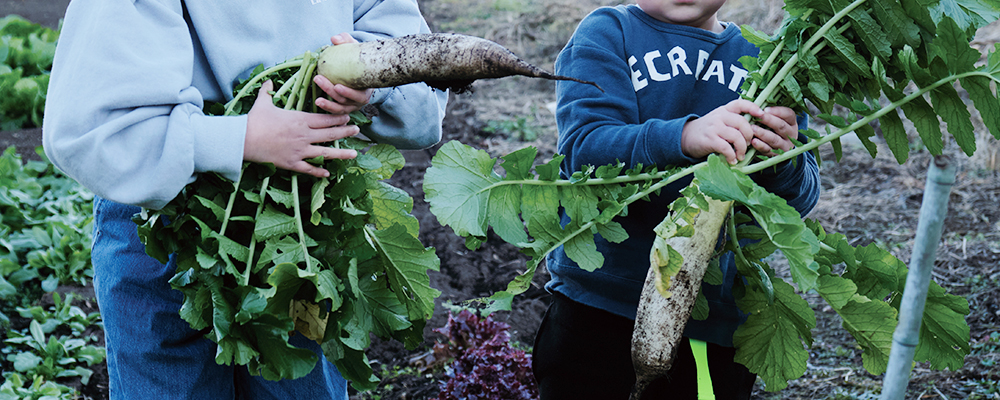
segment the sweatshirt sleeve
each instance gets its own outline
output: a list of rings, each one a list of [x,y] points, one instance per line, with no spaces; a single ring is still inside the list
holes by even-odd
[[[234,180],[241,168],[246,117],[207,117],[202,113],[203,95],[192,85],[194,46],[179,0],[74,1],[68,8],[56,53],[48,91],[43,129],[43,143],[46,154],[57,167],[99,196],[118,202],[156,209],[166,204],[199,172],[216,171]]]
[[[375,89],[370,103],[378,107],[378,116],[373,119],[373,123],[362,130],[363,134],[378,142],[391,144],[401,149],[417,149],[429,147],[440,141],[442,133],[441,123],[445,115],[449,91],[436,90],[423,83],[415,83],[396,87]],[[429,33],[430,31],[414,0],[355,0],[354,30],[351,35],[361,42],[420,33]]]
[[[774,167],[752,174],[751,177],[756,183],[770,192],[781,197],[786,200],[787,204],[796,209],[803,217],[810,213],[817,203],[819,198],[821,187],[817,161],[811,152],[805,152],[797,156],[795,160],[784,162]],[[808,116],[804,113],[798,120],[800,130],[808,128]],[[798,140],[804,143],[808,142],[808,138],[800,134]]]
[[[618,19],[608,14],[593,13],[582,21],[569,45],[559,54],[555,66],[556,74],[593,81],[602,88],[604,92],[590,85],[569,81],[559,81],[556,86],[558,103],[556,115],[559,133],[558,152],[566,155],[564,167],[576,172],[583,165],[599,166],[622,161],[630,168],[638,164],[663,166],[670,165],[685,165],[698,161],[682,153],[680,144],[681,132],[688,119],[697,117],[692,115],[674,119],[649,119],[641,122],[629,66],[625,56],[614,51],[623,49],[623,39]]]

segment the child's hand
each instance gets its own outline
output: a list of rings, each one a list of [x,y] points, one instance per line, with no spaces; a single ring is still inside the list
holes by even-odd
[[[772,151],[777,148],[786,151],[791,150],[794,146],[790,138],[798,136],[798,128],[795,111],[787,107],[769,107],[764,110],[764,116],[759,121],[771,129],[769,130],[758,125],[754,125],[754,136],[751,141],[751,145],[761,154],[765,156],[770,157],[778,155]]]
[[[316,105],[320,108],[332,114],[347,114],[360,109],[370,100],[373,90],[371,89],[353,89],[341,84],[334,84],[325,77],[320,75],[316,75],[313,80],[330,98],[316,98]],[[342,33],[335,36],[331,37],[331,44],[338,45],[346,43],[357,43],[356,39],[346,33]]]
[[[789,138],[798,136],[798,128],[795,111],[786,107],[772,107],[762,110],[755,103],[742,99],[737,99],[697,119],[689,121],[683,128],[681,141],[682,151],[691,157],[700,158],[712,153],[718,153],[726,158],[731,165],[744,159],[748,145],[752,145],[761,154],[769,157],[777,155],[773,150],[789,151],[794,145]],[[748,114],[758,119],[766,128],[748,121],[743,114]]]
[[[747,114],[760,118],[767,114],[752,102],[742,99],[738,99],[717,108],[704,116],[687,122],[682,131],[681,143],[682,151],[690,157],[699,158],[706,156],[712,153],[718,153],[726,158],[730,164],[735,164],[744,158],[748,144],[754,137],[756,132],[754,125],[747,121],[743,114]]]
[[[328,171],[313,165],[303,160],[321,156],[325,159],[350,159],[357,156],[356,150],[338,149],[313,144],[333,141],[357,134],[360,129],[355,125],[344,125],[350,120],[347,114],[331,115],[280,109],[274,105],[270,93],[273,89],[273,83],[269,80],[262,85],[256,100],[248,114],[248,118],[244,149],[244,160],[263,163],[269,162],[280,168],[320,177],[330,176]]]
[[[313,145],[337,140],[359,133],[359,127],[345,125],[349,120],[349,114],[360,109],[370,100],[372,89],[353,89],[339,84],[335,85],[323,76],[317,75],[313,80],[330,98],[316,98],[316,105],[330,114],[318,114],[280,109],[274,106],[269,92],[273,90],[273,84],[270,80],[263,85],[253,106],[248,114],[248,122],[243,159],[254,162],[270,162],[281,168],[320,177],[329,177],[329,172],[303,160],[321,156],[325,159],[349,159],[357,156],[357,151]],[[330,38],[334,45],[357,42],[354,38],[344,32]]]

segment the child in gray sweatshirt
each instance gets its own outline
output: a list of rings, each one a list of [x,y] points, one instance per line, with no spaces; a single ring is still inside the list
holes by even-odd
[[[346,125],[347,114],[369,103],[378,107],[378,118],[361,132],[370,138],[402,148],[425,148],[439,141],[447,94],[420,83],[385,89],[349,88],[318,77],[315,82],[329,95],[315,104],[325,112],[309,113],[278,109],[269,101],[257,101],[247,116],[206,116],[202,110],[206,101],[225,102],[232,98],[233,86],[259,65],[270,66],[325,45],[430,32],[414,0],[295,0],[242,2],[163,0],[75,0],[68,6],[55,57],[48,93],[42,139],[47,156],[58,168],[94,192],[95,236],[92,257],[95,273],[94,282],[105,328],[111,399],[222,398],[347,399],[346,382],[314,342],[293,335],[293,344],[316,351],[321,360],[311,374],[296,380],[272,382],[250,374],[244,366],[219,365],[215,363],[216,345],[181,319],[178,313],[183,297],[167,283],[176,268],[173,261],[164,265],[146,255],[131,218],[142,207],[158,210],[203,172],[215,172],[235,180],[244,161],[269,162],[279,167],[319,177],[329,173],[302,160],[321,156],[328,159],[355,157],[356,152],[316,145],[360,133],[358,127]]]

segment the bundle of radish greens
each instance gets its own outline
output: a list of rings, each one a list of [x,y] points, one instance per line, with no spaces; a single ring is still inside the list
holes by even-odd
[[[786,161],[830,142],[839,160],[842,136],[853,131],[874,158],[876,150],[871,123],[877,120],[890,151],[901,164],[911,148],[900,114],[912,121],[927,152],[938,156],[945,148],[941,120],[962,151],[971,156],[976,146],[970,111],[954,85],[961,84],[992,134],[1000,140],[1000,103],[995,93],[1000,77],[1000,52],[995,49],[986,57],[969,45],[978,28],[1000,18],[1000,5],[990,0],[786,0],[786,20],[771,37],[746,27],[742,34],[761,49],[759,56],[740,60],[751,73],[743,87],[743,96],[762,106],[786,106],[802,112],[818,109],[816,117],[833,126],[824,132],[803,131],[810,141],[772,158],[750,156],[734,167],[714,155],[703,162],[683,168],[610,165],[583,168],[568,179],[559,179],[560,154],[548,162],[536,161],[536,149],[526,147],[495,160],[483,151],[453,142],[445,144],[433,159],[424,181],[425,196],[438,220],[465,238],[468,248],[477,248],[486,238],[487,228],[531,257],[525,272],[489,299],[494,309],[508,308],[512,297],[526,290],[539,263],[560,245],[583,270],[594,271],[605,262],[595,246],[594,235],[616,243],[629,237],[614,218],[627,212],[629,204],[645,199],[668,184],[693,175],[693,180],[655,231],[658,237],[651,249],[649,273],[639,306],[632,351],[638,380],[632,396],[637,399],[645,384],[668,371],[688,317],[706,319],[708,311],[699,283],[721,284],[722,273],[713,259],[724,251],[734,251],[739,275],[734,290],[739,308],[751,315],[735,334],[736,360],[761,377],[770,391],[778,391],[805,372],[816,317],[800,293],[817,292],[843,320],[843,325],[862,348],[864,367],[873,374],[885,373],[907,270],[905,264],[877,245],[853,246],[843,234],[826,232],[817,221],[805,220],[782,199],[757,186],[747,175]],[[925,308],[916,358],[936,369],[959,369],[969,351],[968,302],[932,283]],[[765,259],[779,250],[790,266],[791,283],[777,277]],[[715,239],[721,228],[727,231],[725,243],[717,246]],[[560,208],[572,219],[567,225],[560,225]],[[738,239],[755,239],[755,244],[739,247]],[[494,172],[498,162],[504,174]]]
[[[418,239],[418,221],[410,213],[413,202],[407,193],[382,181],[404,166],[402,154],[392,146],[351,138],[340,141],[338,146],[360,150],[356,160],[313,160],[331,173],[330,177],[318,178],[275,168],[272,164],[246,163],[236,183],[211,173],[201,175],[164,208],[136,216],[139,232],[148,254],[165,263],[172,254],[178,269],[170,284],[185,294],[180,314],[194,329],[208,329],[207,337],[218,343],[217,363],[246,365],[252,373],[272,380],[297,378],[308,374],[317,363],[316,353],[288,344],[289,335],[301,334],[321,344],[325,355],[357,389],[373,388],[378,382],[365,355],[372,333],[387,339],[397,339],[412,348],[422,341],[424,322],[433,314],[434,300],[440,292],[430,287],[427,270],[438,270],[439,261],[433,249],[425,248]],[[217,104],[207,109],[223,115],[248,112],[263,81],[271,79],[279,89],[273,94],[276,105],[298,110],[313,104],[319,90],[310,82],[316,64],[312,52],[264,71],[260,66],[249,80],[238,86],[236,98],[225,106]],[[352,124],[370,123],[362,113],[352,114]]]
[[[349,160],[309,160],[332,173],[330,177],[318,178],[278,169],[270,164],[245,163],[236,183],[214,173],[202,174],[161,210],[144,210],[134,218],[147,253],[163,263],[173,258],[178,268],[170,284],[185,294],[180,317],[218,344],[216,363],[246,365],[251,373],[271,380],[300,378],[313,370],[319,357],[311,351],[288,344],[290,335],[300,334],[321,344],[324,354],[358,390],[373,389],[378,383],[365,354],[372,333],[381,338],[398,340],[413,349],[423,341],[423,328],[432,314],[439,291],[430,287],[427,270],[437,270],[440,262],[432,248],[425,248],[418,239],[419,223],[412,214],[413,201],[406,192],[384,182],[405,165],[403,156],[395,147],[350,137],[329,145],[358,150],[357,158]],[[274,104],[287,109],[316,112],[315,98],[326,95],[311,82],[316,73],[349,87],[376,88],[423,82],[437,89],[465,90],[474,80],[519,75],[548,79],[583,81],[551,74],[525,62],[497,43],[461,34],[435,33],[324,47],[319,53],[309,52],[266,69],[261,65],[236,87],[232,101],[205,106],[206,115],[237,115],[249,112],[264,81],[271,80],[278,89],[272,93]],[[363,113],[352,113],[351,124],[360,125],[372,122]]]

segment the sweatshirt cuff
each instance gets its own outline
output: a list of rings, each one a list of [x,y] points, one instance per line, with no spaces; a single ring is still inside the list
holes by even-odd
[[[682,118],[667,120],[649,120],[644,136],[647,162],[654,164],[660,169],[670,166],[683,166],[697,163],[703,160],[685,155],[681,146],[681,140],[683,128],[686,122],[699,116],[693,114]]]
[[[394,89],[392,86],[387,88],[375,88],[369,100],[368,104],[377,105],[382,104]]]
[[[765,169],[752,174],[749,176],[759,185],[766,188],[773,193],[782,193],[788,191],[788,186],[801,181],[806,173],[806,168],[805,163],[809,162],[807,154],[800,154],[796,158]]]
[[[194,172],[198,173],[209,172],[216,172],[228,179],[236,181],[242,168],[247,121],[247,115],[231,116],[207,116],[200,114],[193,114],[191,118],[191,129],[194,134]]]

